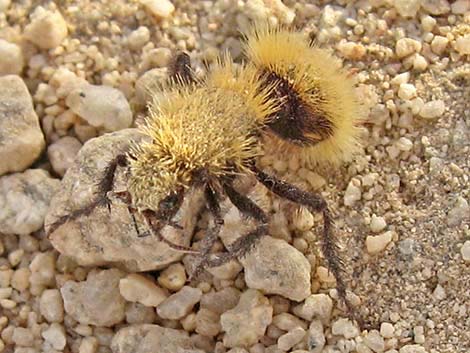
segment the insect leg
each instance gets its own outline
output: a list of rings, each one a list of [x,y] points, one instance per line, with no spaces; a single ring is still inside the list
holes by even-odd
[[[184,84],[196,83],[193,70],[192,71],[191,65],[190,58],[188,54],[180,51],[175,54],[171,61],[169,65],[169,77],[177,82]]]

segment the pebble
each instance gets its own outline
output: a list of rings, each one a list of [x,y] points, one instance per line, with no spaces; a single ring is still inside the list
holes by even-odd
[[[31,16],[31,22],[24,28],[24,37],[42,49],[51,49],[59,46],[68,34],[67,25],[62,15],[57,11],[49,11],[38,5]]]
[[[438,283],[434,290],[432,294],[432,295],[436,300],[440,301],[444,300],[447,296],[445,289],[439,284]]]
[[[396,54],[399,58],[403,58],[408,56],[414,53],[419,53],[421,50],[422,46],[421,42],[418,41],[410,38],[401,38],[403,39],[399,39],[396,43],[396,47],[395,48]]]
[[[155,283],[142,275],[138,274],[130,274],[126,277],[121,279],[119,283],[119,287],[120,293],[127,301],[140,303],[146,306],[156,307],[165,300],[167,296],[164,290],[156,285]]]
[[[399,99],[400,98],[404,100],[410,100],[415,97],[416,97],[417,93],[416,88],[413,84],[406,83],[400,84],[398,92]]]
[[[60,181],[56,179],[51,178],[47,171],[40,169],[29,169],[22,173],[15,173],[0,178],[0,229],[6,233],[26,235],[42,228],[46,214],[49,208],[49,204],[52,197],[58,190],[60,185]]]
[[[296,327],[290,331],[280,337],[279,338],[277,344],[279,348],[283,351],[287,351],[293,347],[298,343],[305,337],[306,333],[304,329],[300,327]]]
[[[53,348],[57,350],[61,350],[65,348],[66,343],[66,339],[65,330],[63,326],[57,323],[52,323],[47,329],[42,332],[42,337],[49,343],[50,343]]]
[[[186,274],[184,266],[180,263],[175,263],[177,264],[172,264],[161,272],[158,278],[158,282],[162,287],[170,290],[171,291],[177,291],[181,289],[184,285],[186,281]]]
[[[73,164],[76,156],[82,145],[78,139],[74,137],[69,136],[65,136],[56,141],[49,145],[47,149],[47,153],[48,157],[53,169],[58,175],[63,176],[69,167],[70,168]]]
[[[39,120],[34,110],[31,96],[24,82],[19,76],[12,75],[0,77],[0,112],[0,140],[2,143],[0,146],[0,175],[12,172],[17,172],[25,170],[37,159],[44,148],[45,144],[44,137],[39,124]]]
[[[436,118],[441,117],[445,110],[445,105],[444,101],[440,100],[436,100],[434,101],[426,102],[421,109],[419,113],[419,115],[423,118],[428,119],[432,119]]]
[[[278,294],[295,301],[301,301],[311,294],[310,274],[311,268],[310,264],[303,254],[283,240],[270,237],[263,237],[253,251],[240,260],[245,270],[245,280],[248,287],[261,290],[265,293],[270,294]]]
[[[99,345],[98,340],[94,337],[84,337],[81,341],[78,353],[96,353],[98,349]]]
[[[308,349],[310,353],[320,353],[322,352],[326,342],[325,333],[324,335],[323,325],[320,320],[314,319],[316,320],[311,321],[308,332],[307,345]]]
[[[11,4],[11,0],[0,0],[0,12],[2,12],[8,9]]]
[[[338,49],[344,57],[345,57],[352,60],[360,60],[366,53],[366,49],[362,44],[354,42],[342,42],[338,45]]]
[[[364,342],[368,348],[369,347],[373,352],[380,353],[384,352],[385,348],[385,342],[383,338],[377,330],[370,330],[364,338]]]
[[[387,224],[384,218],[379,216],[373,215],[371,219],[370,228],[372,232],[377,233],[383,230],[387,225]]]
[[[204,308],[201,308],[196,315],[196,324],[195,331],[199,334],[209,337],[214,337],[218,335],[221,329],[220,322],[219,324],[220,318],[220,314]]]
[[[405,137],[400,137],[396,142],[396,146],[400,151],[404,151],[406,152],[410,151],[413,147],[413,142],[409,139]]]
[[[395,76],[390,82],[393,85],[400,85],[406,83],[408,83],[410,79],[410,75],[411,76],[409,71],[405,71],[407,72],[404,72]]]
[[[398,13],[403,17],[408,17],[408,18],[416,16],[416,15],[419,10],[421,6],[421,0],[395,0],[393,3]]]
[[[470,218],[470,207],[467,201],[464,197],[459,196],[455,202],[451,210],[449,211],[447,219],[447,224],[452,227],[457,226],[465,220]]]
[[[419,345],[413,344],[409,345],[406,345],[401,348],[400,347],[399,353],[427,353],[426,349],[423,347]]]
[[[21,292],[25,290],[29,287],[29,283],[31,274],[30,270],[26,267],[16,270],[14,273],[11,280],[11,286],[18,291]]]
[[[463,36],[456,39],[455,42],[455,49],[459,54],[464,55],[469,55],[470,53],[470,34],[467,34]]]
[[[239,346],[244,347],[248,347],[257,343],[260,338],[264,336],[267,326],[272,322],[273,309],[268,299],[258,291],[254,289],[249,289],[241,295],[240,300],[237,306],[221,315],[220,321],[222,329],[225,333],[223,340],[225,347],[231,348]]]
[[[141,105],[144,106],[152,101],[152,97],[157,91],[159,83],[163,82],[168,76],[167,68],[155,68],[145,72],[144,74],[137,79],[135,86],[135,94],[137,102]],[[154,58],[154,55],[150,56],[153,63]],[[163,53],[161,50],[159,54]],[[170,55],[170,53],[167,54]]]
[[[67,281],[64,286],[60,289],[63,299],[66,313],[82,324],[86,324],[109,327],[121,322],[125,316],[125,306],[126,302],[119,292],[119,280],[124,277],[124,272],[114,269],[100,271],[91,271],[84,282]]]
[[[385,322],[381,324],[380,329],[380,335],[385,338],[392,338],[394,335],[395,330],[394,326],[390,323]]]
[[[423,0],[421,7],[428,12],[433,15],[442,15],[447,13],[450,12],[450,5],[448,0]]]
[[[145,8],[149,11],[155,16],[159,18],[166,18],[170,17],[173,12],[174,12],[175,8],[171,1],[167,0],[139,0],[140,3],[145,6]]]
[[[32,333],[29,329],[21,327],[15,327],[13,331],[12,340],[15,344],[20,345],[18,346],[30,347],[33,345],[34,341],[34,337]]]
[[[332,312],[333,306],[333,301],[327,294],[321,293],[319,294],[313,294],[306,298],[305,302],[293,308],[293,313],[299,317],[309,321],[313,319],[319,319],[322,323],[327,324],[330,320]]]
[[[272,324],[276,326],[278,328],[284,331],[290,331],[296,328],[297,327],[301,327],[305,329],[307,328],[307,324],[303,321],[297,317],[289,313],[285,312],[283,312],[273,317]]]
[[[142,324],[144,325],[132,325],[119,329],[112,339],[110,347],[113,353],[140,353],[159,352],[204,353],[204,351],[195,348],[187,332],[180,330],[162,327],[157,325]]]
[[[11,43],[3,39],[0,39],[0,76],[8,75],[12,74],[17,75],[21,74],[24,66],[24,60],[21,48],[17,44]]]
[[[451,10],[453,14],[464,14],[469,11],[470,11],[470,2],[467,0],[456,0],[458,1],[454,1],[451,5]]]
[[[52,251],[48,252],[37,253],[31,262],[29,266],[31,273],[30,281],[31,285],[49,286],[54,284],[55,278],[55,264],[56,262],[55,255]]]
[[[64,317],[64,307],[61,295],[59,289],[45,289],[41,295],[39,303],[39,310],[42,316],[50,323],[56,322],[59,323],[63,321]]]
[[[393,238],[393,231],[388,231],[376,236],[367,236],[366,241],[366,246],[368,253],[373,255],[382,252],[392,240]]]
[[[356,338],[359,334],[359,330],[356,325],[355,325],[348,319],[344,318],[340,318],[333,322],[332,327],[332,334],[334,335],[338,335],[342,336],[347,339]]]
[[[140,26],[135,30],[130,33],[127,39],[127,43],[130,48],[134,50],[138,50],[142,48],[143,46],[149,42],[150,38],[150,33],[149,29],[145,26]]]
[[[201,300],[202,294],[201,289],[197,288],[193,288],[188,286],[184,286],[181,290],[167,298],[157,307],[157,312],[160,317],[164,319],[178,320],[189,314],[195,305]]]
[[[463,260],[467,262],[470,262],[470,240],[467,240],[463,245],[460,250],[461,254]]]
[[[102,128],[108,132],[121,130],[127,128],[132,124],[133,118],[129,103],[123,93],[119,90],[109,86],[85,85],[74,90],[66,97],[66,105],[76,114],[85,120],[91,125],[98,128]]]
[[[360,200],[362,196],[362,193],[360,187],[360,182],[354,179],[352,179],[349,183],[346,189],[344,196],[344,204],[347,206],[353,206],[355,202]]]
[[[434,53],[438,55],[441,55],[445,50],[446,49],[449,42],[449,41],[447,38],[447,37],[436,35],[433,39],[431,43],[431,48]]]
[[[239,301],[241,294],[239,290],[233,287],[228,287],[219,291],[207,293],[202,296],[200,303],[200,308],[205,308],[217,313],[220,315],[225,312],[235,307]]]
[[[150,324],[155,321],[156,315],[154,308],[145,306],[139,303],[128,303],[126,307],[126,322],[130,324],[146,324],[146,323]]]

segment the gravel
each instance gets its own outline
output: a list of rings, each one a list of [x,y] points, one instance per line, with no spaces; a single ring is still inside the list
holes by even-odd
[[[173,1],[98,1],[37,2],[0,0],[0,245],[0,350],[9,353],[69,352],[90,353],[164,352],[271,353],[294,352],[423,353],[466,352],[470,343],[468,314],[470,245],[469,234],[469,73],[470,35],[468,23],[470,7],[468,0],[334,1],[324,2],[265,0],[203,2]],[[193,258],[169,250],[154,238],[137,238],[126,208],[113,198],[111,217],[104,209],[61,227],[46,238],[43,227],[91,198],[106,162],[139,137],[129,128],[142,121],[149,98],[149,89],[157,89],[167,73],[167,66],[175,50],[188,51],[199,76],[222,48],[241,61],[243,55],[239,37],[250,21],[278,23],[297,28],[342,59],[346,70],[355,73],[357,92],[366,116],[363,151],[342,168],[304,166],[297,156],[261,158],[259,165],[304,188],[321,193],[328,200],[343,247],[349,295],[364,325],[360,327],[348,320],[316,243],[322,219],[276,198],[261,187],[240,186],[271,215],[269,238],[248,257],[205,272],[200,278],[188,280]],[[207,212],[195,215],[201,198],[195,194],[179,217],[188,233],[165,229],[169,236],[187,246],[194,231],[195,247],[207,228]],[[216,251],[246,233],[252,226],[224,201],[224,225]],[[276,264],[275,253],[282,249],[282,255]],[[116,186],[121,188],[122,172]]]

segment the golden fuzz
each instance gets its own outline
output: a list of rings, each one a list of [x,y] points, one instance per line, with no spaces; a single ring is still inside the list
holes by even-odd
[[[315,164],[319,162],[330,162],[335,164],[349,158],[358,148],[358,136],[360,132],[359,126],[362,122],[362,114],[359,103],[356,99],[352,81],[344,71],[338,68],[337,61],[325,50],[311,45],[301,33],[289,31],[285,29],[265,26],[257,26],[247,36],[245,51],[249,62],[262,72],[272,72],[287,81],[299,97],[314,113],[318,113],[326,117],[333,127],[333,134],[328,138],[310,147],[297,146],[275,137],[270,136],[265,140],[269,141],[266,147],[269,153],[280,153],[288,156],[293,153],[302,154],[301,158],[310,164]]]
[[[219,177],[228,173],[238,172],[249,173],[245,165],[247,161],[260,156],[259,138],[253,134],[264,124],[268,116],[274,112],[275,106],[266,99],[267,89],[262,89],[256,78],[255,72],[249,70],[237,72],[229,60],[225,59],[217,64],[208,77],[197,85],[181,86],[175,85],[162,94],[149,106],[149,114],[141,130],[149,137],[148,141],[131,147],[129,189],[138,207],[154,208],[160,200],[179,187],[187,188],[191,185],[192,172],[205,169],[212,177]]]

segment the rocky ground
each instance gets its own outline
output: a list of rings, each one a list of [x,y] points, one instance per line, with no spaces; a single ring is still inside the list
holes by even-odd
[[[470,210],[469,203],[470,103],[470,2],[466,0],[326,1],[254,0],[186,1],[172,0],[58,0],[0,0],[0,352],[32,353],[39,352],[121,353],[130,352],[212,352],[251,353],[310,352],[407,353],[468,352],[470,348]],[[176,49],[188,51],[199,73],[204,70],[203,62],[212,62],[221,50],[228,50],[236,60],[242,60],[239,30],[247,27],[250,21],[267,21],[298,27],[321,46],[332,50],[356,76],[357,92],[366,113],[363,150],[354,160],[339,168],[304,168],[298,156],[286,160],[273,156],[261,159],[262,166],[301,186],[323,193],[334,211],[348,269],[349,296],[363,322],[362,328],[348,320],[318,250],[312,246],[321,218],[279,202],[259,186],[245,185],[247,192],[273,214],[270,234],[247,258],[211,270],[198,280],[187,281],[193,259],[167,250],[152,237],[137,239],[128,217],[117,202],[110,214],[98,209],[85,221],[63,226],[47,240],[43,227],[72,207],[89,200],[96,178],[107,160],[137,133],[130,128],[145,115],[149,84],[165,76],[167,63]],[[207,228],[208,216],[196,217],[189,202],[201,202],[194,194],[179,216],[187,231],[167,234],[189,244],[191,230],[196,229],[195,248]],[[242,232],[240,216],[228,204],[224,204],[225,224],[221,237],[223,242]]]

